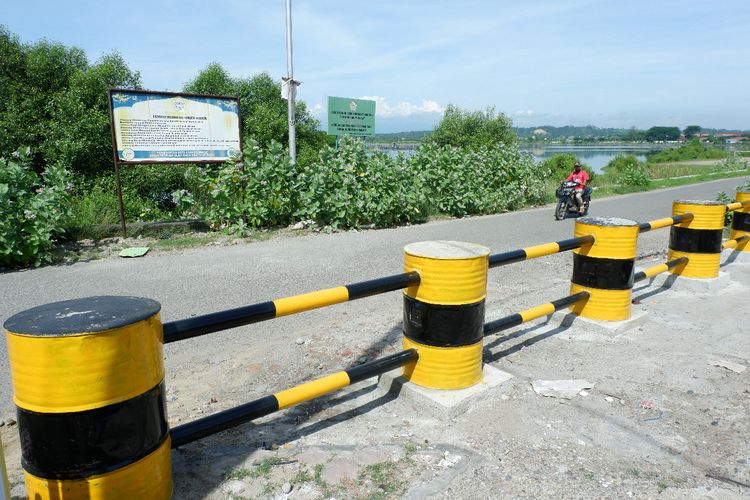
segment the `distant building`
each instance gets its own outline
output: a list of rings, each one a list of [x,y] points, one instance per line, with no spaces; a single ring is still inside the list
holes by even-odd
[[[532,135],[539,137],[547,136],[548,134],[549,133],[545,130],[541,128],[536,128],[532,133]]]

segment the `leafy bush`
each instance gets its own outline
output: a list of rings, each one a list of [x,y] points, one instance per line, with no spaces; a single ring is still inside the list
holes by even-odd
[[[37,266],[49,259],[49,251],[54,247],[54,239],[63,234],[68,214],[69,191],[71,176],[67,170],[59,165],[48,165],[40,178],[31,168],[30,151],[28,149],[13,159],[0,159],[0,266],[33,264]]]
[[[608,163],[604,170],[613,180],[617,184],[629,186],[647,186],[650,182],[650,178],[648,170],[644,164],[638,161],[634,155],[618,155]]]
[[[120,224],[119,206],[114,175],[101,175],[93,180],[80,181],[74,192],[71,202],[72,216],[70,226],[74,233],[78,233],[85,226],[104,224]],[[174,219],[174,215],[160,206],[160,201],[152,197],[139,196],[139,188],[136,182],[122,182],[122,189],[125,218],[127,222],[142,221],[158,221]],[[171,193],[168,193],[169,202],[172,202]]]
[[[709,147],[703,144],[698,139],[694,139],[689,142],[677,148],[670,149],[666,149],[648,156],[647,161],[650,163],[672,162],[690,160],[698,160],[719,159],[726,158],[728,154],[725,150]]]
[[[431,202],[439,212],[457,216],[493,213],[512,210],[526,204],[543,202],[547,193],[546,181],[549,177],[549,169],[545,166],[535,166],[531,154],[520,152],[516,146],[497,146],[490,148],[469,149],[427,144],[422,146],[412,158],[413,169],[422,172]]]
[[[733,155],[721,160],[717,165],[722,169],[726,171],[734,171],[747,169],[750,165],[749,161],[744,159],[737,155]]]
[[[188,183],[193,187],[193,191],[181,190],[174,194],[183,212],[197,214],[212,222],[215,227],[232,227],[241,232],[247,227],[257,227],[267,225],[284,225],[290,223],[296,207],[297,185],[295,171],[284,148],[278,143],[272,142],[265,151],[256,142],[252,141],[244,149],[242,162],[238,163],[229,162],[218,167],[207,166],[194,168],[189,175]]]
[[[428,215],[428,197],[423,180],[407,159],[402,156],[392,158],[382,153],[370,154],[361,141],[344,137],[338,150],[328,147],[321,151],[319,161],[301,169],[299,183],[301,189],[297,214],[299,219],[313,219],[319,223],[339,227],[356,227],[370,224],[381,227],[399,224],[425,221]]]

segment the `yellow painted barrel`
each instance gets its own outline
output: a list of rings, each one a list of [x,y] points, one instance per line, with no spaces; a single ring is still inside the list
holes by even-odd
[[[162,326],[159,315],[160,304],[153,300],[135,297],[100,296],[58,302],[37,307],[16,314],[4,322],[21,443],[27,495],[34,500],[99,499],[168,499],[172,493],[170,444],[165,405]]]
[[[672,215],[680,215],[687,212],[693,213],[693,219],[671,226],[668,259],[673,260],[680,257],[686,256],[689,260],[686,265],[673,268],[670,272],[684,277],[701,279],[718,277],[724,224],[726,209],[726,204],[718,201],[678,200],[673,203]]]
[[[735,239],[745,235],[750,236],[750,204],[749,204],[737,210],[733,213],[730,236],[730,239]],[[739,202],[750,201],[750,192],[742,191],[737,191],[736,196],[736,201]],[[743,242],[738,245],[735,249],[737,251],[750,252],[750,244]]]
[[[407,245],[404,250],[405,254],[404,268],[406,272],[417,271],[420,275],[420,284],[404,290],[404,349],[418,349],[418,360],[403,367],[404,377],[418,385],[440,389],[462,389],[479,383],[482,379],[482,346],[489,249],[475,244],[450,241],[427,241]]]
[[[586,291],[590,294],[588,300],[578,302],[570,306],[571,311],[581,316],[597,320],[612,321],[620,321],[629,319],[631,314],[631,300],[637,239],[639,228],[638,223],[628,219],[605,217],[584,217],[577,220],[575,226],[575,237],[594,235],[595,243],[573,250],[574,263],[570,294]]]

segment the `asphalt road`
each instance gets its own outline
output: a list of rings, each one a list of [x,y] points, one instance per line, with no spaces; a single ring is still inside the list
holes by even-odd
[[[572,237],[574,220],[554,221],[552,206],[506,214],[436,222],[422,225],[392,229],[285,237],[229,247],[202,247],[175,253],[156,254],[137,259],[109,259],[0,274],[0,321],[24,309],[49,302],[93,295],[134,295],[152,298],[162,303],[162,320],[168,321],[313,290],[370,279],[402,272],[402,247],[411,242],[425,240],[457,240],[484,244],[496,252]],[[376,315],[381,304],[395,305],[395,300],[376,297],[358,301],[367,304],[354,309],[342,305],[168,345],[166,351],[168,372],[170,365],[194,362],[207,352],[232,351],[259,341],[278,346],[293,339],[311,325],[336,325],[332,318],[343,309],[362,315]],[[714,199],[719,191],[731,192],[746,179],[736,178],[682,187],[592,201],[591,215],[623,217],[643,221],[669,216],[674,199]],[[491,279],[521,284],[533,282],[533,263],[505,267]],[[666,249],[668,233],[664,230],[644,234],[639,241],[639,252]],[[12,407],[9,374],[5,367],[0,378],[0,412],[7,413]],[[7,368],[7,347],[4,339],[0,349],[0,363]],[[569,258],[563,255],[546,263],[567,265]],[[561,280],[569,276],[569,269],[561,270]]]

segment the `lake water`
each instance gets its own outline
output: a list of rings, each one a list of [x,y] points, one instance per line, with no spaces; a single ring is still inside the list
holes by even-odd
[[[548,158],[556,154],[567,153],[574,155],[581,162],[591,167],[594,172],[601,172],[602,167],[606,166],[616,156],[624,154],[632,154],[641,161],[645,160],[648,153],[675,146],[659,145],[642,145],[638,144],[626,145],[561,145],[537,146],[521,145],[520,150],[530,152],[537,162]],[[399,153],[409,156],[415,154],[413,149],[396,150],[392,149],[380,149],[393,157]]]
[[[566,153],[571,154],[584,164],[590,166],[594,172],[601,172],[602,167],[606,166],[615,156],[628,154],[633,155],[640,161],[645,161],[646,154],[663,148],[624,146],[619,147],[615,146],[564,146],[535,147],[521,146],[521,150],[530,152],[536,161],[540,161],[548,158],[556,154]]]

